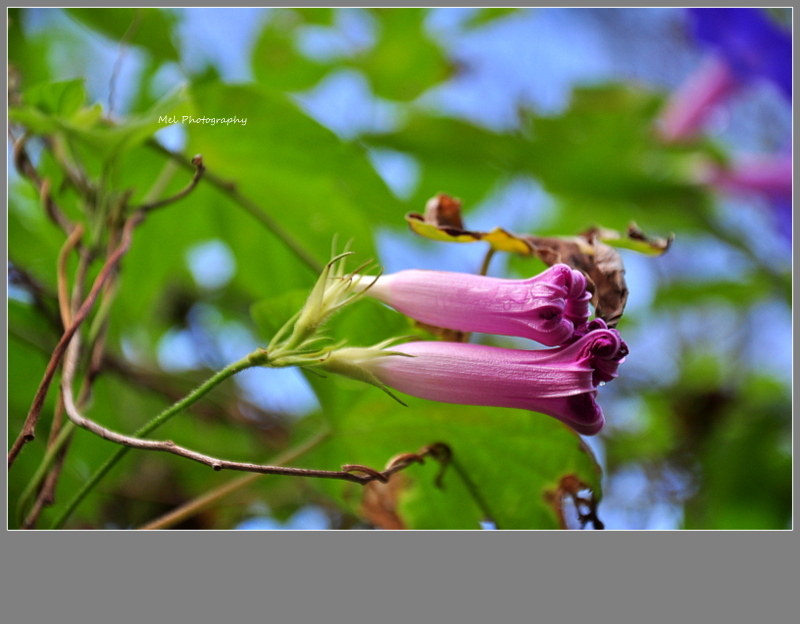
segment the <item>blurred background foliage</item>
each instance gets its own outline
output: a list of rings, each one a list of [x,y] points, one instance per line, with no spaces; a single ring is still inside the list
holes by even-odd
[[[582,524],[563,479],[576,478],[607,528],[782,529],[791,527],[791,250],[764,196],[722,194],[700,183],[697,171],[709,163],[726,164],[742,152],[776,153],[790,145],[791,108],[768,83],[738,91],[699,138],[667,145],[654,130],[667,96],[703,59],[680,9],[83,9],[11,9],[9,14],[10,114],[12,141],[27,133],[26,149],[63,212],[103,245],[109,233],[64,171],[64,161],[82,168],[104,196],[134,205],[178,192],[191,178],[190,156],[201,153],[209,174],[189,196],[154,213],[136,232],[124,260],[107,325],[105,361],[86,411],[96,422],[130,433],[212,373],[264,343],[316,280],[315,267],[328,259],[333,237],[350,240],[359,261],[374,258],[389,271],[413,267],[477,272],[484,244],[454,245],[424,240],[409,232],[403,217],[440,191],[462,199],[467,227],[570,236],[596,225],[623,230],[633,220],[648,233],[677,236],[666,256],[650,258],[623,251],[632,298],[619,328],[632,351],[617,380],[598,393],[609,424],[598,437],[584,440],[553,419],[523,411],[455,406],[411,400],[405,409],[378,391],[345,380],[306,378],[295,371],[249,370],[230,380],[154,435],[222,458],[263,464],[316,439],[291,465],[334,470],[348,462],[381,468],[392,457],[440,441],[452,447],[454,460],[437,483],[438,463],[410,467],[383,487],[279,477],[243,478],[171,456],[132,451],[83,502],[64,526],[71,528],[136,528],[210,493],[220,495],[174,526],[181,528],[576,528]],[[16,439],[60,330],[56,300],[57,258],[65,236],[47,217],[34,187],[9,165],[9,446]],[[44,510],[37,526],[46,527],[114,447],[80,429],[69,447],[52,506]],[[365,301],[334,318],[331,335],[364,345],[417,330],[406,318]],[[36,436],[9,472],[9,526],[17,528],[16,503],[43,457],[58,395],[53,385]],[[494,276],[530,276],[544,267],[535,260],[497,256],[490,270]],[[167,124],[163,116],[247,119],[245,124]],[[514,347],[512,340],[481,336],[480,341]],[[786,11],[768,13],[776,25],[787,23]]]

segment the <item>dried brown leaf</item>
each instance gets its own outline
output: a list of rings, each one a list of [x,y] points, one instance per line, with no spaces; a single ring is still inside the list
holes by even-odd
[[[604,525],[597,515],[597,506],[598,502],[595,498],[594,494],[587,485],[574,475],[570,474],[563,477],[555,491],[546,492],[544,496],[547,503],[553,507],[557,515],[561,529],[567,529],[569,525],[565,516],[564,502],[567,498],[571,499],[575,507],[581,527],[591,522],[594,529],[603,529]],[[580,495],[585,492],[589,493],[588,498]]]
[[[371,482],[364,486],[360,510],[360,515],[379,528],[390,530],[404,530],[406,527],[398,512],[397,508],[400,495],[409,483],[408,478],[401,474],[393,474],[387,484],[376,481]]]

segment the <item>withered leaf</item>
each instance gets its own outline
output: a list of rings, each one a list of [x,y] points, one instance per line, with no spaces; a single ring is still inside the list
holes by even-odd
[[[399,496],[408,485],[408,478],[401,474],[394,474],[389,479],[388,483],[381,483],[377,481],[371,482],[364,486],[360,510],[360,514],[378,528],[390,530],[402,530],[406,528],[405,524],[399,515],[397,508]]]
[[[568,523],[564,513],[564,501],[568,498],[572,500],[582,529],[587,523],[591,522],[594,529],[604,529],[604,525],[597,514],[597,508],[598,502],[590,488],[574,475],[569,474],[563,477],[555,491],[544,492],[545,499],[554,509],[557,515],[562,529],[568,529]],[[581,496],[581,492],[589,492],[588,498]]]
[[[628,296],[628,289],[624,277],[625,271],[621,256],[617,251],[597,238],[594,228],[577,237],[569,238],[559,238],[526,236],[536,256],[549,266],[562,263],[580,271],[586,276],[588,288],[593,295],[592,300],[597,316],[602,319],[611,327],[616,327],[624,311]]]
[[[469,242],[484,241],[489,243],[495,250],[526,255],[531,253],[529,245],[520,237],[500,228],[496,228],[487,233],[470,231],[464,228],[461,213],[461,201],[444,194],[438,194],[427,202],[424,215],[417,213],[408,213],[405,218],[414,232],[426,238],[444,242]]]
[[[648,237],[635,223],[631,223],[628,227],[624,235],[615,230],[597,227],[589,231],[595,233],[597,239],[613,247],[629,249],[647,255],[656,256],[661,255],[667,251],[675,237],[673,233],[668,238],[658,237]]]

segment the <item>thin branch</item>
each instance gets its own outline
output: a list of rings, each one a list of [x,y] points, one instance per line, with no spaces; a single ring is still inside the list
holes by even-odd
[[[31,295],[35,308],[39,310],[50,325],[61,334],[64,328],[59,315],[54,309],[57,302],[57,297],[27,271],[19,266],[12,258],[9,258],[8,269],[8,277],[9,283],[18,286],[23,289]]]
[[[102,438],[123,446],[136,449],[166,452],[210,466],[217,472],[224,469],[265,474],[270,474],[344,480],[364,485],[375,480],[386,483],[391,475],[414,463],[421,461],[421,457],[415,456],[414,461],[409,457],[406,461],[392,464],[382,472],[365,466],[353,464],[344,465],[340,471],[322,470],[255,464],[225,460],[206,455],[178,445],[170,440],[153,440],[137,438],[115,432],[100,425],[82,415],[75,405],[70,385],[74,371],[68,371],[68,367],[75,367],[68,360],[65,364],[65,372],[62,383],[66,411],[71,420],[78,426],[87,430]]]
[[[50,183],[48,179],[42,179],[33,165],[25,148],[29,136],[27,133],[14,142],[13,149],[13,157],[16,168],[21,175],[31,181],[40,197],[46,213],[54,223],[69,235],[75,227],[58,207],[52,198],[50,191]]]
[[[62,391],[66,412],[73,423],[107,440],[128,448],[166,452],[210,466],[217,471],[225,469],[256,473],[344,480],[364,485],[373,481],[388,482],[390,476],[415,463],[423,463],[423,456],[433,454],[430,448],[423,449],[419,454],[407,453],[393,458],[382,472],[366,466],[354,464],[343,465],[341,471],[332,471],[246,463],[229,461],[202,454],[187,448],[182,447],[169,440],[160,441],[137,438],[118,433],[101,426],[80,413],[75,404],[71,386],[73,380],[77,358],[77,340],[71,345],[64,363],[64,373],[62,379]]]
[[[97,277],[87,297],[75,315],[70,326],[66,329],[53,352],[26,419],[22,431],[10,449],[8,456],[8,463],[9,469],[25,444],[33,440],[35,436],[35,428],[50,385],[61,360],[76,332],[91,310],[98,295],[106,281],[115,270],[120,260],[130,247],[133,229],[145,219],[144,213],[136,212],[127,220],[123,229],[122,239],[119,245],[107,260]]]
[[[68,149],[65,145],[66,141],[61,139],[57,136],[45,136],[40,138],[46,147],[58,162],[62,171],[66,175],[66,179],[78,193],[91,200],[96,197],[96,191],[89,182],[85,173],[77,162],[70,162],[69,156],[67,155]]]
[[[254,202],[242,195],[238,190],[235,183],[226,180],[212,173],[208,172],[205,177],[208,182],[224,193],[232,200],[264,225],[285,244],[288,248],[316,274],[321,273],[324,265],[315,258],[275,220]],[[153,139],[149,139],[146,145],[181,164],[185,168],[193,167],[192,162],[180,154],[170,151]]]
[[[60,431],[58,436],[54,439],[52,444],[48,446],[45,455],[30,481],[28,482],[19,499],[17,506],[17,512],[18,520],[21,522],[29,502],[37,493],[40,487],[45,480],[48,472],[51,466],[55,461],[59,453],[69,440],[75,429],[74,423],[68,422]]]
[[[192,500],[164,515],[142,526],[139,530],[152,530],[169,528],[191,517],[230,495],[244,488],[259,479],[262,475],[255,473],[251,473],[233,480],[202,495]],[[297,448],[286,451],[275,459],[274,465],[281,466],[297,459],[304,454],[315,447],[330,435],[330,431],[326,429],[321,432]]]
[[[190,194],[198,184],[206,171],[201,154],[196,156],[191,160],[191,164],[195,167],[195,172],[189,184],[183,189],[171,197],[143,204],[137,209],[146,213],[175,202]]]
[[[56,224],[68,235],[74,230],[75,226],[58,207],[52,197],[49,179],[45,178],[41,183],[39,190],[41,201],[46,213],[55,224]]]
[[[111,117],[114,107],[114,102],[116,91],[116,84],[127,48],[128,41],[132,38],[134,33],[138,30],[141,14],[141,9],[136,8],[133,20],[126,30],[121,39],[119,45],[120,47],[118,56],[114,64],[109,82],[108,111],[108,116]]]
[[[149,434],[175,415],[192,405],[227,378],[245,369],[258,365],[253,356],[261,356],[260,350],[255,352],[219,371],[187,395],[152,419],[133,434],[134,438],[140,438]],[[95,472],[82,487],[52,524],[50,528],[55,529],[59,528],[88,494],[131,448],[126,446],[120,446]]]
[[[70,252],[78,245],[83,233],[83,227],[79,225],[72,230],[59,253],[57,264],[57,269],[58,301],[63,327],[69,327],[71,323],[71,319],[72,315],[66,274],[67,270],[67,262]]]
[[[18,505],[18,515],[20,519],[34,493],[39,490],[36,500],[27,516],[21,524],[21,529],[33,529],[43,508],[50,505],[54,502],[54,492],[75,427],[72,422],[68,422],[65,426],[60,429],[59,434],[48,448],[44,458],[36,472],[21,496]]]
[[[480,276],[485,276],[487,275],[490,263],[496,251],[494,247],[490,247],[487,251],[482,264],[480,271]]]
[[[69,444],[69,439],[62,449],[60,449],[52,468],[48,474],[33,506],[30,512],[20,527],[27,530],[34,528],[44,508],[52,505],[55,501],[55,489],[62,470]]]
[[[453,468],[460,478],[474,500],[483,513],[486,519],[492,522],[497,530],[501,529],[494,515],[475,484],[470,477],[462,465],[453,458],[451,453],[449,461]]]
[[[136,367],[112,354],[104,353],[98,372],[107,371],[115,375],[118,379],[139,389],[145,389],[166,398],[173,403],[183,398],[191,388],[187,384],[191,381],[182,377],[166,377],[162,374],[150,372]],[[203,417],[214,418],[223,415],[237,422],[246,422],[252,424],[252,420],[244,417],[238,409],[237,405],[275,420],[275,426],[279,425],[278,420],[279,415],[267,412],[253,403],[242,399],[225,399],[235,402],[231,405],[210,396],[205,402],[188,405],[187,410]],[[33,336],[10,324],[8,331],[9,337],[47,357],[52,353],[54,342],[43,341],[39,335]]]

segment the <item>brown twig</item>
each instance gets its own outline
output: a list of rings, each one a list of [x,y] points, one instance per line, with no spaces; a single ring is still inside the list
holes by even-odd
[[[70,162],[63,144],[64,142],[52,136],[45,136],[40,138],[46,147],[58,162],[63,172],[66,176],[66,180],[72,185],[75,190],[89,200],[92,201],[96,198],[96,191],[88,181],[86,174],[76,162]]]
[[[52,197],[50,191],[50,183],[48,179],[42,179],[39,175],[32,163],[25,148],[29,136],[27,133],[14,142],[13,149],[13,157],[16,169],[23,176],[31,181],[40,197],[46,213],[54,223],[60,227],[65,233],[70,234],[74,226],[58,207]]]
[[[49,179],[45,178],[41,183],[39,190],[41,201],[44,208],[45,212],[55,224],[59,226],[68,236],[74,230],[75,226],[60,209],[52,198]]]
[[[489,247],[486,254],[485,254],[479,274],[482,276],[486,276],[487,275],[490,263],[496,251],[494,247]]]
[[[45,507],[51,506],[55,501],[55,489],[62,470],[67,451],[71,440],[71,436],[59,450],[53,464],[42,485],[35,502],[21,526],[22,529],[31,529],[35,528],[36,523]]]
[[[169,528],[202,511],[222,499],[242,489],[263,476],[261,474],[251,473],[235,479],[192,500],[164,515],[142,526],[139,530],[152,530]],[[327,428],[302,445],[279,455],[274,461],[274,465],[280,466],[295,460],[319,444],[331,434]]]
[[[99,372],[108,371],[124,382],[134,385],[139,389],[145,389],[162,396],[174,402],[184,397],[191,388],[187,385],[188,381],[184,379],[173,378],[181,383],[177,384],[164,380],[164,375],[141,370],[112,354],[104,353],[102,361],[99,367]],[[216,417],[221,413],[235,420],[250,423],[244,416],[236,413],[236,406],[231,407],[213,397],[209,397],[205,401],[192,404],[186,410],[207,418]],[[52,353],[53,345],[41,340],[41,336],[30,335],[13,326],[9,326],[8,333],[10,337],[48,357]],[[272,418],[279,417],[264,411],[254,404],[245,400],[239,399],[235,401],[254,412],[263,413]]]
[[[597,507],[598,503],[591,488],[574,475],[566,475],[560,480],[558,488],[553,492],[546,493],[545,499],[553,506],[562,529],[568,529],[568,523],[564,513],[564,502],[568,497],[574,505],[582,530],[590,522],[595,530],[604,530],[604,524],[597,515]],[[579,495],[584,491],[589,491],[589,499]]]
[[[8,273],[8,283],[18,286],[26,291],[31,295],[35,308],[39,310],[50,325],[61,334],[64,328],[59,313],[54,310],[57,300],[57,296],[24,269],[20,268],[19,266],[13,259],[9,258]]]
[[[78,245],[83,233],[83,226],[77,225],[72,231],[68,237],[59,253],[57,264],[57,287],[59,308],[63,326],[68,328],[71,324],[72,312],[66,273],[67,271],[67,262],[70,252]]]
[[[101,426],[80,413],[75,403],[71,386],[75,371],[79,341],[75,340],[71,344],[64,362],[64,370],[61,385],[65,408],[68,416],[76,425],[114,443],[131,448],[171,453],[209,466],[218,471],[225,469],[257,473],[345,480],[363,485],[376,480],[386,482],[391,475],[406,468],[413,463],[422,461],[422,455],[404,455],[391,461],[386,469],[380,472],[368,467],[359,465],[344,465],[340,471],[319,470],[255,464],[229,461],[202,454],[187,448],[182,447],[169,440],[162,441],[137,438],[118,433]]]
[[[201,154],[196,156],[191,160],[191,164],[196,168],[194,174],[187,186],[173,196],[163,199],[143,204],[137,209],[145,213],[175,202],[190,194],[198,184],[206,171]]]
[[[25,444],[33,440],[35,435],[35,428],[50,385],[57,369],[74,335],[91,310],[99,293],[106,281],[112,275],[121,259],[130,247],[133,229],[144,220],[145,214],[141,212],[136,212],[127,220],[123,229],[123,234],[119,245],[109,257],[98,275],[87,297],[75,315],[70,325],[65,331],[53,352],[46,368],[45,373],[37,391],[21,432],[9,451],[8,458],[9,469]]]

